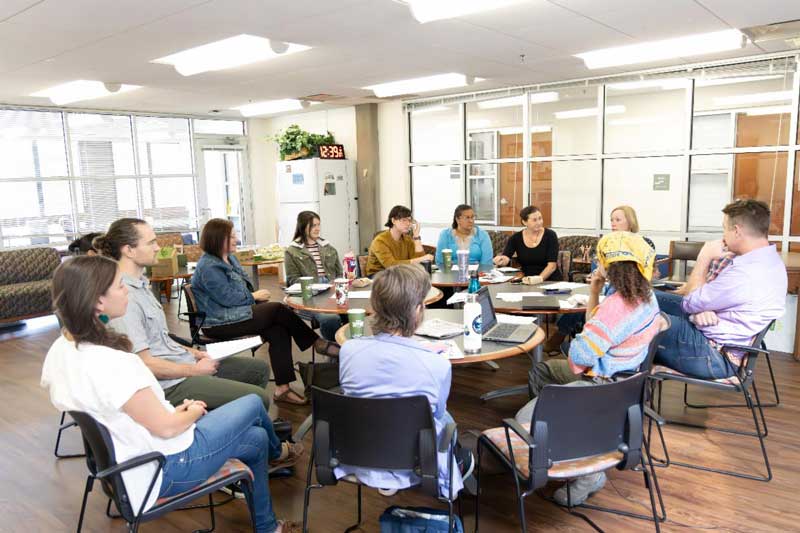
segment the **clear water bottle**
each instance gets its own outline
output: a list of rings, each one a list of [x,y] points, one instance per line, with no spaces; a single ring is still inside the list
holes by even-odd
[[[480,290],[479,273],[476,269],[470,273],[470,279],[467,290],[469,294],[477,293]]]
[[[463,347],[465,353],[477,353],[481,351],[482,337],[482,310],[481,306],[477,301],[477,295],[473,293],[467,295],[467,299],[463,309],[463,322],[464,326]]]

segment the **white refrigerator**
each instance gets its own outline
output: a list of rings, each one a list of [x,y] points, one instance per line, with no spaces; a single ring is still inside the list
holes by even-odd
[[[291,242],[296,227],[297,215],[304,210],[314,211],[320,215],[322,228],[321,237],[331,242],[338,252],[341,259],[348,250],[358,254],[359,246],[358,213],[357,201],[358,197],[355,170],[356,162],[352,160],[326,160],[316,158],[293,161],[285,161],[277,163],[277,186],[279,206],[278,220],[279,230],[278,242],[284,247]]]

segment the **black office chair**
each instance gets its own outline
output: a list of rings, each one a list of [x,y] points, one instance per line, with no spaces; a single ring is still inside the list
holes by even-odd
[[[428,399],[423,395],[403,398],[362,398],[350,397],[312,386],[313,444],[308,470],[303,512],[303,531],[307,531],[311,490],[338,484],[333,469],[341,464],[366,468],[398,470],[414,470],[421,478],[421,489],[425,493],[448,505],[450,532],[454,528],[452,481],[453,449],[455,445],[455,424],[450,423],[438,444],[433,417]],[[440,496],[438,482],[437,451],[448,451],[449,483],[450,491],[447,498]],[[345,530],[346,533],[358,528],[362,520],[361,483],[349,476],[341,480],[357,484],[358,504],[358,521]],[[312,473],[316,470],[317,484],[312,484]]]
[[[55,444],[54,452],[55,458],[71,458],[84,457],[85,453],[61,453],[59,450],[62,433],[67,429],[77,426],[77,423],[73,420],[66,422],[66,412],[62,412],[59,423],[59,427],[57,431],[57,436]]]
[[[152,452],[118,463],[115,456],[114,444],[107,428],[85,412],[69,411],[69,415],[75,420],[82,432],[89,472],[83,496],[77,531],[81,531],[88,496],[92,489],[95,480],[99,480],[104,492],[109,498],[106,513],[111,518],[111,506],[112,500],[131,533],[136,533],[140,523],[158,518],[171,511],[193,508],[208,507],[211,515],[211,527],[194,533],[209,533],[215,529],[214,507],[234,499],[230,498],[220,503],[214,503],[212,494],[224,487],[235,484],[244,492],[250,514],[251,524],[255,532],[252,493],[252,473],[246,465],[237,459],[229,459],[220,470],[204,483],[188,491],[172,497],[158,499],[150,510],[144,511],[144,506],[153,490],[159,490],[155,483],[166,459],[161,453]],[[123,472],[152,462],[156,467],[147,492],[139,509],[134,511],[122,478]],[[210,498],[207,505],[187,507],[190,502],[206,494]]]
[[[765,334],[772,327],[771,323],[752,340],[751,346],[725,345],[720,348],[720,352],[726,357],[729,352],[736,351],[745,353],[741,363],[732,377],[714,380],[692,377],[663,366],[656,366],[650,377],[657,385],[657,393],[651,399],[651,405],[660,415],[662,407],[662,390],[664,381],[676,381],[684,384],[684,404],[690,408],[729,407],[746,407],[752,415],[755,432],[690,423],[684,421],[667,419],[665,423],[676,425],[758,438],[766,471],[766,475],[755,475],[690,463],[674,461],[670,459],[663,435],[661,436],[664,459],[654,457],[657,461],[666,466],[673,465],[742,478],[768,482],[773,478],[765,444],[768,430],[755,379],[755,368],[759,356],[767,356],[768,352],[763,342]],[[689,384],[719,391],[741,393],[744,398],[744,404],[701,405],[688,403],[687,397]]]
[[[598,531],[602,531],[589,517],[574,511],[575,506],[653,521],[657,532],[665,516],[659,517],[656,507],[656,490],[660,501],[661,495],[651,457],[642,453],[644,392],[647,375],[642,372],[626,379],[606,384],[582,387],[549,384],[542,389],[533,413],[529,430],[512,418],[504,419],[503,426],[484,431],[478,441],[478,485],[483,449],[489,450],[513,474],[522,531],[527,531],[523,499],[552,480],[569,480],[584,475],[602,472],[612,468],[641,471],[650,497],[652,516],[638,514],[584,503],[577,506],[571,505],[571,495],[567,485],[568,510],[586,521]],[[478,532],[480,487],[476,501],[476,532]]]

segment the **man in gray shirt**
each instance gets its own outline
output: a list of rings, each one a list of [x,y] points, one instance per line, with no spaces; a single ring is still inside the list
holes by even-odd
[[[96,238],[94,244],[102,254],[117,260],[130,297],[125,316],[114,320],[109,325],[128,336],[133,346],[132,351],[138,354],[157,379],[164,390],[166,399],[176,406],[181,404],[184,399],[203,400],[211,410],[247,394],[257,394],[263,401],[265,408],[269,408],[269,396],[266,391],[269,378],[269,367],[263,360],[238,355],[219,361],[209,358],[205,352],[179,344],[170,338],[162,306],[150,290],[149,283],[143,269],[156,263],[156,255],[159,249],[155,233],[150,225],[139,219],[122,219],[113,223],[106,234]]]

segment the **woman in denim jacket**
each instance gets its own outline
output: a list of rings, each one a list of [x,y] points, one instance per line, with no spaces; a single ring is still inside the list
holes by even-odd
[[[204,227],[201,233],[200,245],[204,252],[191,279],[198,310],[206,314],[203,331],[209,337],[221,340],[227,340],[249,335],[260,335],[263,340],[269,343],[269,355],[276,382],[276,390],[274,400],[303,405],[308,401],[288,386],[295,378],[291,350],[292,339],[302,352],[312,346],[320,353],[331,356],[338,356],[339,345],[320,338],[306,323],[284,304],[277,302],[269,302],[270,294],[267,289],[255,290],[235,256],[231,255],[236,249],[237,238],[232,222],[222,219],[211,219]]]

